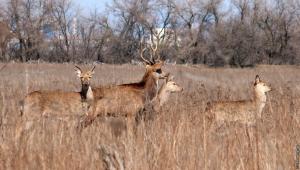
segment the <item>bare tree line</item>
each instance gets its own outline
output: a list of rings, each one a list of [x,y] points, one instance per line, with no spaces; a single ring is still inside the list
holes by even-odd
[[[126,63],[137,60],[139,56],[140,43],[159,44],[159,52],[163,59],[179,63],[197,63],[218,66],[228,65],[240,67],[251,66],[255,64],[300,64],[300,50],[298,46],[300,42],[300,3],[296,0],[197,0],[188,1],[168,0],[112,0],[111,4],[107,6],[105,12],[91,11],[89,16],[84,16],[71,0],[53,0],[49,1],[39,0],[6,0],[4,5],[0,10],[1,23],[5,23],[11,30],[15,40],[5,44],[5,53],[1,57],[1,61],[18,60],[24,62],[34,60],[39,60],[53,62],[88,62],[95,61],[109,63]],[[0,31],[0,34],[6,35],[5,31]]]

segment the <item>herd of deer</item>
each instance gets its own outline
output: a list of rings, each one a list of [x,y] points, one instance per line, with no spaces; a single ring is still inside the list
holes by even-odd
[[[142,56],[146,48],[141,51],[140,56],[145,63],[146,71],[141,81],[136,83],[116,85],[104,86],[93,88],[89,84],[94,73],[95,65],[91,70],[84,72],[77,66],[74,66],[78,77],[80,78],[82,87],[80,92],[48,91],[37,91],[29,93],[22,102],[21,111],[21,116],[30,119],[44,116],[83,115],[85,117],[82,122],[84,127],[92,123],[97,116],[106,116],[109,114],[116,114],[119,116],[127,116],[132,117],[142,109],[144,109],[146,104],[151,104],[157,112],[168,99],[170,93],[182,91],[184,89],[174,82],[173,77],[161,70],[164,64],[158,56],[155,60],[152,54],[148,61]],[[253,87],[255,96],[254,100],[242,101],[228,101],[208,102],[205,113],[207,118],[212,118],[217,121],[239,121],[245,123],[251,122],[253,120],[261,117],[261,113],[266,103],[266,93],[272,89],[267,84],[261,81],[257,74]],[[159,79],[164,79],[164,84],[159,88]],[[156,49],[152,48],[153,53],[155,54]]]

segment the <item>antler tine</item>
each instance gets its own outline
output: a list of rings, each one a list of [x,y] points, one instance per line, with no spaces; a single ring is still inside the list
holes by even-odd
[[[154,57],[156,54],[158,47],[158,43],[155,43],[155,48],[154,48],[152,43],[150,46],[152,52],[151,55],[151,62],[154,63],[155,63],[155,61]]]
[[[156,43],[156,47],[155,50],[156,56],[157,56],[155,60],[158,61],[156,60],[160,60],[160,56],[159,51],[157,54],[158,44],[159,43]],[[158,41],[159,41],[159,40],[158,39]]]
[[[158,35],[162,35],[161,34],[163,30],[163,28],[159,33],[158,32],[156,36],[157,36],[156,50],[156,52],[159,47],[160,43],[161,38],[160,40],[161,37]],[[160,60],[160,55],[158,51],[156,61],[159,60]],[[163,34],[164,36],[164,33]]]
[[[143,54],[147,48],[143,48],[141,51],[140,56],[144,62],[148,63],[146,64],[151,64],[151,62],[147,60],[143,57]]]
[[[157,51],[157,47],[158,47],[157,43],[155,43],[155,48],[153,48],[153,43],[151,46],[151,50],[155,53]]]
[[[155,46],[155,48],[153,48],[153,42],[151,48],[154,54],[154,56],[158,57],[156,59],[152,58],[152,60],[155,64],[157,60],[160,60],[160,56],[158,52],[157,51],[159,46],[160,40],[160,35],[162,31],[162,30],[159,32],[152,31],[154,32],[152,32],[156,39]]]
[[[142,44],[143,40],[143,36],[140,42],[141,51],[140,52],[140,56],[145,63],[147,64],[151,64],[151,62],[147,60],[143,57],[143,55],[147,48],[145,46],[142,50],[143,45]]]

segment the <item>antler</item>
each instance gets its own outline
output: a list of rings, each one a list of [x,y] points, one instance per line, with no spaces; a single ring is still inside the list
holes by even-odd
[[[140,50],[141,48],[140,52],[140,56],[145,63],[150,65],[154,64],[150,61],[145,59],[143,56],[144,52],[148,49],[146,47],[142,48],[143,47],[142,43],[143,45],[143,36],[140,42]]]
[[[158,44],[156,42],[155,44],[155,48],[153,48],[153,44],[152,43],[150,47],[152,51],[150,60],[155,63],[155,60],[153,56],[157,55],[156,54],[156,52],[158,48]]]
[[[143,57],[143,54],[147,48],[143,48],[140,53],[140,56],[145,63],[147,64],[151,64],[153,63],[147,60]]]
[[[154,62],[154,63],[158,60],[160,60],[160,57],[159,52],[157,52],[160,41],[160,35],[162,31],[162,30],[158,33],[154,31],[151,31],[152,42],[150,43],[152,43],[150,47],[152,51],[151,58],[152,62]],[[155,37],[156,41],[156,42],[153,41],[153,37]],[[157,57],[155,60],[153,56],[157,56]],[[153,47],[154,45],[155,43],[155,48]]]
[[[150,60],[146,60],[143,56],[144,52],[148,49],[146,48],[148,47],[142,48],[143,47],[142,43],[143,44],[144,37],[143,36],[140,42],[140,50],[141,48],[140,56],[146,64],[154,65],[158,61],[160,60],[160,56],[158,52],[157,52],[159,48],[160,37],[159,36],[160,33],[158,34],[153,31],[151,31],[151,41],[150,45],[148,44],[150,47]],[[156,41],[154,43],[153,37],[155,37]],[[156,59],[154,58],[156,55]]]

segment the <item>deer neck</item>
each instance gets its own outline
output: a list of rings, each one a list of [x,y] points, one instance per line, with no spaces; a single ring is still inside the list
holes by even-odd
[[[169,97],[170,93],[171,92],[166,89],[166,84],[164,84],[160,89],[158,93],[157,98],[159,102],[160,107],[161,106],[166,102]]]
[[[82,88],[80,93],[81,95],[81,97],[83,101],[87,101],[88,102],[93,100],[94,98],[91,86],[89,85],[82,85]]]
[[[260,114],[265,106],[266,105],[267,97],[265,93],[266,92],[261,92],[257,90],[255,90],[255,96],[254,101],[255,99],[255,104],[257,108],[258,113]]]
[[[152,73],[146,73],[147,74],[144,76],[142,81],[144,84],[145,95],[145,99],[150,101],[157,96],[158,88],[158,79],[154,76],[150,74]]]

